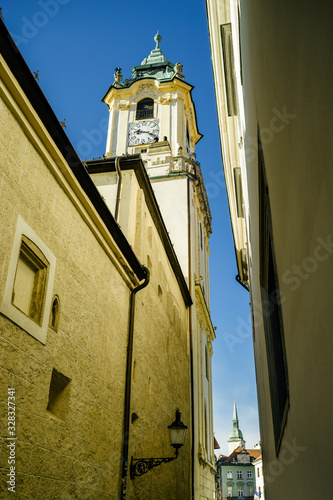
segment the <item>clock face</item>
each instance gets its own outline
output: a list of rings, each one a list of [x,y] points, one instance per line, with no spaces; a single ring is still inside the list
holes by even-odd
[[[132,146],[157,142],[159,138],[159,124],[157,119],[153,120],[143,120],[129,124],[128,137],[128,145]]]

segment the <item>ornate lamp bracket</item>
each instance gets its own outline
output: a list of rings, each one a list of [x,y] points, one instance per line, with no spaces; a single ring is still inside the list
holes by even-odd
[[[130,476],[133,480],[136,476],[140,476],[144,474],[163,463],[167,463],[176,459],[178,454],[178,448],[174,457],[156,458],[144,458],[136,459],[132,456],[131,460],[130,469]]]
[[[132,456],[131,460],[130,469],[130,478],[133,479],[137,476],[140,476],[144,474],[163,463],[167,463],[174,460],[178,457],[179,448],[183,446],[185,438],[187,427],[180,419],[181,415],[179,410],[177,408],[175,416],[176,418],[172,424],[168,426],[170,437],[171,446],[175,448],[175,457],[155,458],[142,458],[136,459]]]

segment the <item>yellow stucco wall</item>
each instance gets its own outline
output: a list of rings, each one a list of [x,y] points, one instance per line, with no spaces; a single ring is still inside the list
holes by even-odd
[[[61,310],[58,333],[49,328],[45,346],[31,336],[4,316],[0,316],[1,340],[1,400],[6,402],[7,386],[16,388],[17,462],[17,490],[27,496],[41,498],[40,492],[45,492],[44,498],[55,498],[57,490],[83,498],[89,494],[107,498],[107,490],[117,492],[120,478],[113,471],[118,468],[121,445],[123,394],[127,323],[126,317],[129,301],[129,289],[64,192],[52,176],[43,160],[32,145],[5,104],[1,101],[0,137],[1,171],[1,297],[4,288],[18,213],[22,216],[55,255],[57,261],[54,293],[60,297]],[[47,412],[50,382],[53,367],[70,379],[70,403],[65,421],[58,421]],[[6,466],[6,448],[2,446],[1,465]],[[1,474],[1,486],[3,490],[5,476]],[[1,427],[6,430],[6,421],[2,420]],[[4,420],[7,414],[1,413]]]

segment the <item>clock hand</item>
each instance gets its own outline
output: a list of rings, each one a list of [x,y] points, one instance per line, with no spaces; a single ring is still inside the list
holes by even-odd
[[[142,130],[138,130],[134,133],[138,134],[142,134],[153,135],[151,136],[155,137],[155,134],[151,132]]]

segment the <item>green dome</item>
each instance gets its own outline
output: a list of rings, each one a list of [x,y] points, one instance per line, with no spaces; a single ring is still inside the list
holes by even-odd
[[[125,88],[130,86],[135,81],[146,78],[152,78],[161,82],[170,81],[175,77],[183,80],[185,76],[181,74],[182,67],[180,64],[180,69],[178,68],[179,62],[175,65],[169,61],[164,55],[159,45],[162,38],[158,31],[154,38],[156,46],[142,62],[141,65],[135,66],[131,69],[132,74],[132,78],[122,80],[121,82],[122,77],[115,80],[113,86],[116,88]]]
[[[230,435],[230,440],[232,441],[236,441],[243,440],[243,436],[241,430],[238,428],[233,428]]]

